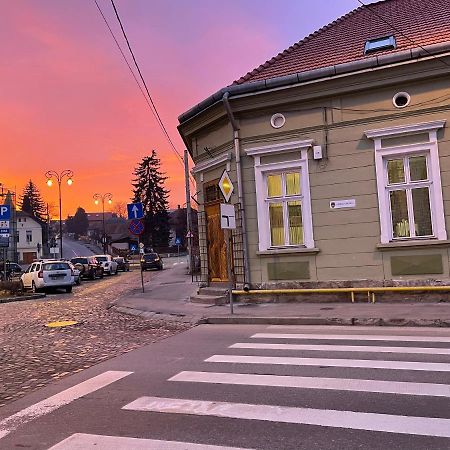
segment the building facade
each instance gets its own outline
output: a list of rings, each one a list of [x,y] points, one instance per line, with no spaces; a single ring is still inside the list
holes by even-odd
[[[450,6],[414,0],[388,0],[355,10],[309,36],[227,87],[222,89],[179,117],[179,130],[195,163],[193,171],[198,187],[200,247],[202,282],[227,281],[224,234],[220,228],[219,204],[226,202],[217,185],[226,169],[235,188],[229,203],[235,205],[237,225],[232,237],[234,270],[237,283],[253,288],[327,286],[339,281],[349,286],[406,283],[433,283],[450,280],[450,133]],[[402,24],[395,22],[401,12]]]
[[[38,221],[28,214],[21,211],[17,211],[17,250],[19,257],[19,263],[29,264],[34,260],[42,257],[43,245],[42,226]]]

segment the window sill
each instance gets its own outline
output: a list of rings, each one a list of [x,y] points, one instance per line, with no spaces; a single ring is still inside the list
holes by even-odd
[[[321,250],[317,248],[311,248],[299,247],[297,248],[276,248],[263,251],[258,251],[255,253],[259,256],[271,256],[275,255],[294,254],[317,254]]]
[[[376,248],[381,251],[397,250],[403,248],[417,248],[430,247],[430,246],[434,247],[438,246],[445,247],[450,247],[450,240],[425,239],[427,240],[416,240],[406,241],[392,242],[385,244],[377,244]]]

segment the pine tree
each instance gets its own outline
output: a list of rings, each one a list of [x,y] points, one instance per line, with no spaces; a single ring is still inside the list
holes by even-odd
[[[88,217],[84,209],[80,207],[78,207],[74,216],[73,217],[69,216],[66,221],[66,228],[68,233],[74,233],[76,238],[80,236],[86,236],[89,225]]]
[[[133,192],[133,202],[141,202],[143,205],[145,230],[142,237],[145,246],[154,248],[167,247],[170,235],[170,228],[168,212],[168,199],[169,191],[163,186],[167,178],[160,170],[160,161],[154,149],[150,155],[143,158],[133,173],[136,178],[132,180]]]
[[[35,184],[30,179],[24,188],[22,194],[19,199],[19,206],[22,211],[27,213],[39,220],[41,223],[45,222],[47,213],[45,203],[42,198],[39,190]]]

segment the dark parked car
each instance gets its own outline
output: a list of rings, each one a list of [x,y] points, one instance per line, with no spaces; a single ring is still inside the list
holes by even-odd
[[[128,271],[130,270],[130,266],[129,262],[126,258],[122,257],[116,257],[115,256],[114,261],[116,261],[118,265],[117,268],[118,271]]]
[[[163,268],[163,263],[161,257],[156,253],[146,253],[148,254],[143,254],[141,257],[141,269],[144,271],[148,269],[153,269],[162,270]]]
[[[87,257],[76,257],[71,259],[72,264],[80,271],[80,277],[83,278],[95,279],[96,278],[103,278],[104,274],[104,270],[101,264],[97,261],[95,257],[89,256]]]
[[[6,262],[6,278],[5,275],[5,265],[3,261],[0,261],[0,281],[4,281],[10,279],[19,278],[24,271],[19,264],[12,262]]]

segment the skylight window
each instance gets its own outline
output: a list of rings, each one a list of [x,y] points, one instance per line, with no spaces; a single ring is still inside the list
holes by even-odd
[[[396,49],[396,44],[395,37],[392,35],[383,37],[380,38],[367,40],[365,44],[365,49],[364,53],[366,54],[377,51],[381,50],[392,49]]]

